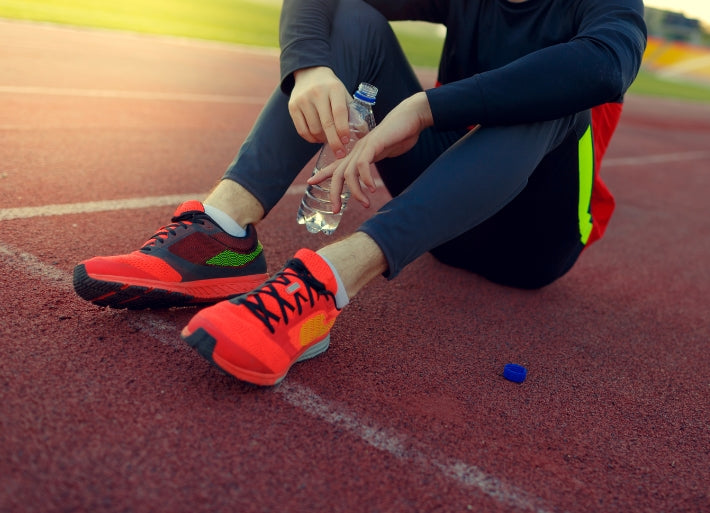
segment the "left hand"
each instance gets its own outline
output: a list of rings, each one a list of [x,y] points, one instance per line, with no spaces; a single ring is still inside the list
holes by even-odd
[[[348,155],[324,168],[308,180],[308,184],[315,185],[331,177],[330,196],[334,214],[339,212],[341,207],[341,194],[346,183],[353,197],[365,207],[370,207],[369,197],[363,188],[363,184],[371,194],[377,190],[370,168],[371,165],[385,158],[398,156],[410,150],[416,143],[421,132],[426,128],[433,125],[433,119],[426,94],[422,91],[406,99],[387,114],[380,124],[358,141]]]

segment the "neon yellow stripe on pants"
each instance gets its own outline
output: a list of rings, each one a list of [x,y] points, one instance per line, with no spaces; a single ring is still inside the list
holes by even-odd
[[[578,207],[578,219],[581,242],[586,245],[592,229],[591,202],[592,189],[594,170],[594,155],[591,126],[589,126],[584,134],[579,141],[578,157],[579,159],[579,184]]]

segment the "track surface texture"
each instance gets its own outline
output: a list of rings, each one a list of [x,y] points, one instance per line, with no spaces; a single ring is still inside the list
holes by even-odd
[[[278,77],[277,53],[215,44],[5,21],[0,22],[0,428],[0,512],[539,512],[710,512],[710,305],[710,172],[710,107],[631,96],[602,171],[619,204],[605,238],[590,248],[567,276],[545,289],[529,292],[501,287],[423,256],[391,282],[379,278],[352,301],[333,328],[331,348],[319,357],[295,366],[280,387],[252,388],[220,373],[179,340],[179,332],[197,309],[117,311],[96,307],[77,298],[71,288],[71,268],[84,257],[132,251],[167,221],[181,199],[204,197],[232,159]],[[259,228],[272,273],[300,247],[316,248],[328,239],[306,233],[293,219],[308,169]],[[508,361],[527,367],[527,381],[518,385],[501,377]],[[340,231],[352,231],[369,213],[353,203]],[[378,191],[374,208],[388,200],[385,191]],[[421,71],[424,84],[434,83],[432,71]]]

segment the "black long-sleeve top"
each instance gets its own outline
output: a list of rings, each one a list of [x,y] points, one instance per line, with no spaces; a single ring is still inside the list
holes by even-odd
[[[506,0],[366,0],[390,20],[420,20],[444,24],[447,30],[438,75],[441,86],[426,91],[436,127],[459,128],[477,124],[500,125],[549,120],[584,110],[604,103],[620,101],[639,70],[646,42],[642,0],[530,0],[514,4]],[[338,0],[285,0],[282,9],[280,31],[282,88],[288,93],[293,83],[292,73],[298,69],[313,66],[328,66],[330,62],[329,37],[332,19]]]

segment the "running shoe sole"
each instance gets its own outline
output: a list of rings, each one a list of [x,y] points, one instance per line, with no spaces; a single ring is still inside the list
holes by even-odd
[[[186,342],[204,358],[221,371],[231,375],[242,381],[261,386],[272,386],[277,385],[284,379],[290,368],[286,369],[282,374],[265,374],[235,366],[224,359],[215,351],[217,340],[201,327],[191,334],[185,326],[180,337]],[[329,332],[322,340],[312,345],[292,363],[295,364],[318,356],[328,349],[330,342]]]
[[[133,280],[130,284],[123,282],[121,277],[99,275],[93,276],[88,274],[84,265],[80,264],[74,268],[73,279],[74,289],[80,297],[97,305],[120,309],[133,309],[162,308],[200,304],[213,303],[234,297],[251,290],[268,279],[268,274],[252,274],[247,276],[171,283],[155,280]]]

